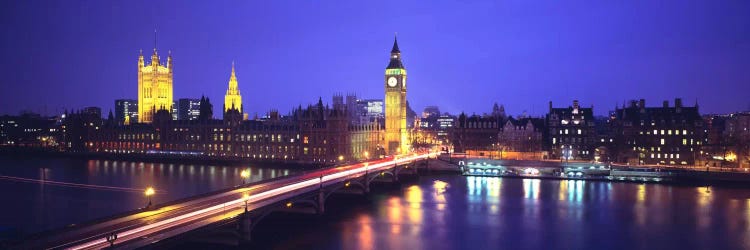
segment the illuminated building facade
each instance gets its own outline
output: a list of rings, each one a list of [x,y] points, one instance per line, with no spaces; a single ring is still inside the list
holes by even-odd
[[[239,114],[242,114],[243,110],[242,104],[242,100],[238,86],[238,83],[235,71],[234,63],[232,63],[232,68],[230,78],[228,84],[228,88],[226,92],[224,103],[224,112],[226,113],[232,110],[238,111]]]
[[[406,82],[407,76],[406,71],[401,60],[401,55],[396,39],[394,43],[391,53],[390,61],[385,72],[385,127],[386,131],[385,142],[385,149],[388,154],[393,154],[406,153],[408,150],[408,140],[406,90]]]
[[[27,147],[54,148],[58,146],[58,137],[59,133],[58,120],[54,117],[45,117],[38,114],[25,112],[18,116],[12,116],[6,115],[0,116],[0,148],[5,147]]]
[[[580,107],[578,100],[574,100],[573,105],[563,108],[552,108],[552,102],[549,103],[549,112],[546,117],[546,121],[548,132],[547,145],[549,146],[550,156],[553,159],[578,160],[593,160],[595,151],[597,135],[593,113],[593,106],[589,108]]]
[[[503,151],[518,152],[537,152],[542,151],[544,120],[537,118],[523,118],[519,119],[509,118],[501,128],[498,134],[498,138],[497,147]]]
[[[500,121],[498,117],[489,116],[483,117],[476,115],[467,116],[463,113],[459,115],[455,125],[452,130],[452,142],[455,152],[480,151],[488,151],[493,150],[493,146],[497,141]]]
[[[75,145],[83,145],[86,151],[113,154],[138,154],[171,157],[207,157],[211,159],[221,159],[324,164],[335,164],[377,157],[385,152],[379,146],[383,133],[383,128],[377,123],[361,125],[350,124],[345,110],[326,108],[319,100],[319,105],[296,109],[290,117],[282,117],[275,111],[270,113],[265,120],[235,121],[233,117],[225,117],[224,120],[206,119],[172,121],[163,110],[157,114],[152,124],[135,124],[127,126],[97,127],[91,128],[86,124],[79,127],[84,135],[75,137],[84,139]],[[167,115],[167,119],[162,119],[160,115]]]
[[[750,112],[741,112],[722,115],[709,116],[704,118],[705,124],[708,125],[707,145],[703,146],[701,150],[705,159],[704,165],[708,165],[714,167],[731,167],[746,168],[750,167]]]
[[[662,107],[646,107],[645,100],[633,101],[626,107],[616,109],[612,117],[614,128],[618,137],[614,138],[617,149],[617,161],[638,164],[685,165],[693,165],[702,152],[700,150],[705,141],[706,128],[703,119],[699,113],[697,104],[692,107],[686,107],[682,105],[682,101],[678,97],[675,101],[673,108],[669,106],[669,102],[665,100]]]
[[[171,53],[168,55],[166,65],[161,64],[155,47],[151,59],[151,63],[148,65],[145,64],[143,53],[140,54],[138,60],[138,114],[139,122],[144,123],[152,123],[155,112],[159,110],[165,110],[172,111],[173,107],[173,66]]]

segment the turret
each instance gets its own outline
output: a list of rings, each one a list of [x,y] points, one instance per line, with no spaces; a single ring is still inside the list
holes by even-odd
[[[144,58],[142,52],[142,50],[139,51],[138,64],[138,68],[139,70],[143,67],[145,66]]]
[[[172,60],[171,50],[169,50],[168,55],[167,61],[167,65],[166,65],[170,72],[171,72],[173,67]]]
[[[158,54],[156,48],[154,48],[153,53],[151,57],[151,66],[154,67],[158,66],[159,64],[159,59]]]

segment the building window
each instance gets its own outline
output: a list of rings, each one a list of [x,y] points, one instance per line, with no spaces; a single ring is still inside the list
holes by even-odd
[[[665,145],[665,140],[666,139],[662,138],[660,140],[660,145]]]

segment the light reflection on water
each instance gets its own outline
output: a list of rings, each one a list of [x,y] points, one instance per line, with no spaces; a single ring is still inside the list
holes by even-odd
[[[29,159],[25,160],[0,158],[0,175],[40,180],[91,185],[86,187],[70,187],[50,184],[17,182],[0,180],[0,196],[15,201],[2,208],[3,213],[14,215],[0,218],[0,226],[18,228],[24,233],[46,230],[86,221],[139,208],[146,204],[146,200],[141,191],[127,192],[97,187],[101,186],[133,189],[138,190],[153,186],[157,191],[153,198],[154,202],[161,203],[241,184],[240,171],[248,168],[251,173],[247,181],[254,182],[290,174],[290,169],[275,169],[252,166],[217,166],[190,164],[174,164],[97,160],[53,159]]]
[[[420,178],[417,183],[404,184],[399,192],[384,193],[376,191],[371,193],[372,207],[367,204],[346,204],[345,214],[327,216],[328,223],[317,225],[302,233],[314,248],[382,249],[750,249],[750,189],[712,187],[708,188],[682,185],[652,184],[574,180],[549,180],[491,177],[429,176]],[[294,248],[292,243],[270,242],[265,246],[286,249]]]

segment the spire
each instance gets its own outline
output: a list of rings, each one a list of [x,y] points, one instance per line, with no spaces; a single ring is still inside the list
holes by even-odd
[[[229,81],[229,89],[227,94],[239,95],[239,93],[237,89],[238,87],[238,83],[235,71],[235,64],[233,60],[232,62],[232,66],[231,73]]]
[[[386,69],[404,69],[403,62],[402,64],[400,53],[397,42],[397,38],[395,36],[394,39],[394,43],[393,47],[391,51],[390,61]]]
[[[142,52],[142,48],[140,51],[139,49],[138,64],[138,68],[140,72],[140,68],[141,68],[145,66],[144,58]]]
[[[154,32],[154,54],[156,54],[157,42],[157,31],[155,27]]]
[[[392,54],[400,53],[400,52],[397,42],[397,32],[396,35],[394,37],[394,43],[393,47],[391,51]]]
[[[173,65],[172,64],[172,59],[171,50],[169,50],[168,53],[167,61],[167,65],[166,66],[171,69]]]

